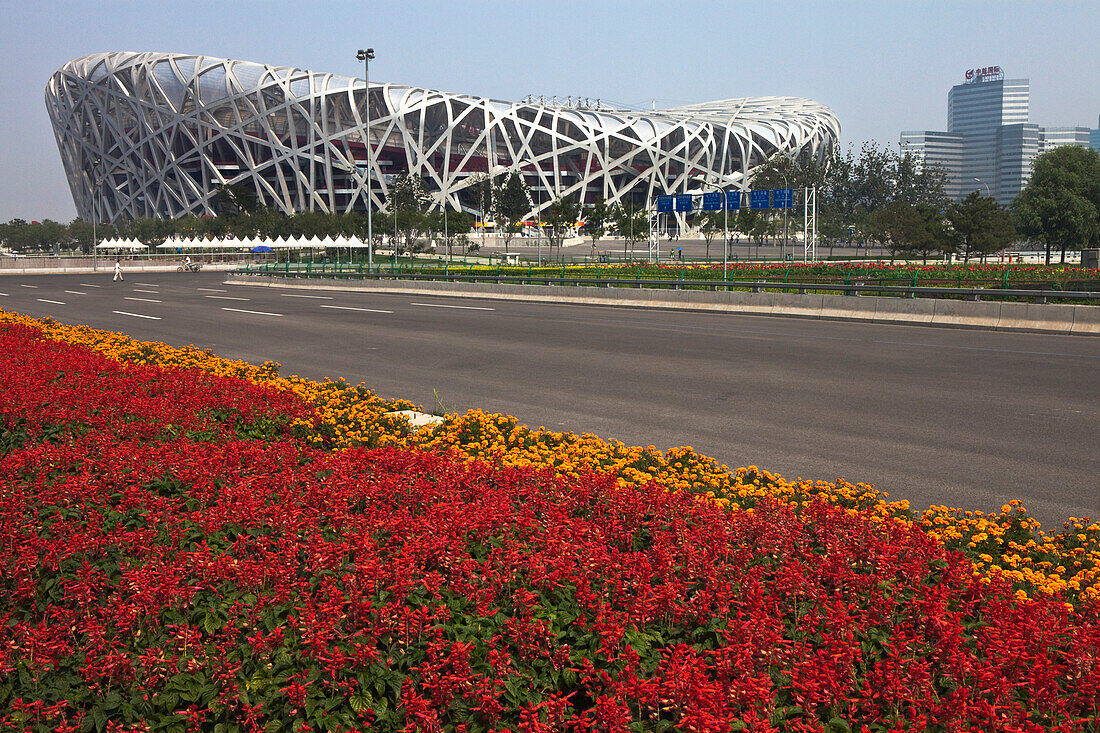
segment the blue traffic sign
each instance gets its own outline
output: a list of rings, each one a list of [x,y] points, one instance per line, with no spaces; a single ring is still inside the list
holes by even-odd
[[[761,209],[766,209],[770,208],[770,190],[753,190],[749,192],[750,194],[750,208],[754,210]]]
[[[703,194],[702,199],[702,211],[718,211],[722,209],[722,192],[708,192]]]
[[[794,190],[789,187],[784,189],[777,189],[772,191],[773,208],[782,209],[786,209],[793,208],[794,204]]]
[[[657,212],[661,213],[673,211],[673,196],[657,196]]]
[[[740,210],[741,204],[742,192],[738,191],[727,191],[725,195],[726,203],[725,209],[735,211]]]
[[[675,210],[679,212],[689,212],[693,211],[692,194],[677,194],[675,197]]]

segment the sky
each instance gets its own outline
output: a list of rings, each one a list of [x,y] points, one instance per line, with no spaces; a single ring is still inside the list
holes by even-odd
[[[1031,122],[1046,126],[1080,125],[1096,128],[1100,111],[1100,63],[1097,51],[1100,5],[1096,0],[904,2],[886,0],[793,2],[765,0],[717,2],[470,0],[451,2],[400,0],[345,2],[206,0],[0,0],[0,222],[12,219],[70,221],[76,214],[42,97],[51,74],[72,58],[103,51],[150,51],[200,54],[356,76],[362,72],[356,49],[374,47],[371,79],[514,101],[529,95],[585,97],[628,108],[660,107],[747,96],[798,96],[822,102],[838,113],[844,147],[870,141],[896,149],[900,130],[945,130],[947,92],[970,68],[1000,65],[1008,77],[1031,79]]]

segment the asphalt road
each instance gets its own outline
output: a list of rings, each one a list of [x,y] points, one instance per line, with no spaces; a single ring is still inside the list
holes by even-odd
[[[919,509],[937,504],[992,511],[1011,498],[1021,498],[1044,526],[1059,526],[1069,516],[1100,516],[1100,389],[1100,338],[936,328],[744,315],[383,294],[303,291],[224,285],[222,273],[132,273],[121,283],[105,275],[0,276],[0,308],[128,333],[138,338],[208,347],[220,355],[255,362],[272,359],[283,364],[283,373],[367,383],[381,393],[452,411],[478,407],[513,414],[525,423],[665,448],[687,444],[732,466],[753,464],[787,476],[868,482]]]

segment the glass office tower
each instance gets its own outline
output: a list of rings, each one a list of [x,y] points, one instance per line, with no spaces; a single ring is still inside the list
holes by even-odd
[[[1100,150],[1100,130],[1093,131],[1085,127],[1042,127],[1029,123],[1029,79],[1005,79],[1000,66],[968,70],[965,83],[952,87],[948,96],[948,131],[902,131],[900,138],[902,152],[911,152],[928,165],[937,165],[943,168],[947,177],[946,193],[953,200],[960,200],[973,191],[994,197],[1000,204],[1009,205],[1030,180],[1033,159],[1038,155],[1060,145],[1093,146]]]
[[[1003,163],[1014,169],[1024,164],[1023,156],[1029,152],[1032,158],[1036,152],[1023,143],[1026,135],[1002,134],[1002,127],[1028,124],[1029,102],[1029,82],[1025,79],[1006,80],[1000,77],[976,76],[973,81],[954,86],[948,94],[948,132],[963,138],[958,195],[964,196],[972,190],[987,191],[1004,205],[1010,202],[1020,190],[1017,176],[1011,176],[1002,181],[1000,176]]]

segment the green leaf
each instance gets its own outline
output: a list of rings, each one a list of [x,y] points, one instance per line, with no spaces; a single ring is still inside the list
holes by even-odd
[[[828,721],[827,728],[831,731],[851,731],[851,727],[848,722],[838,717],[834,717]]]
[[[373,704],[373,700],[369,693],[360,692],[352,695],[349,699],[350,705],[354,711],[358,713],[362,712],[366,709],[371,708]]]

